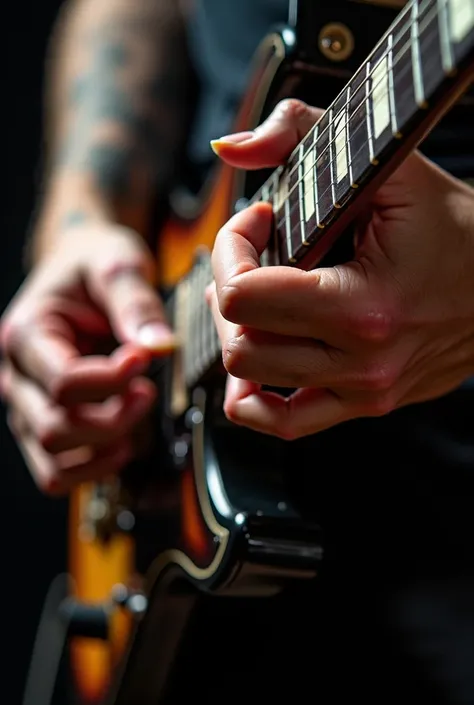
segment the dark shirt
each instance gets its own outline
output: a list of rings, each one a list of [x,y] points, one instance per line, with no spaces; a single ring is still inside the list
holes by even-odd
[[[308,456],[311,480],[305,474],[306,491],[318,498],[319,516],[326,532],[326,563],[320,579],[293,599],[287,595],[274,602],[272,607],[242,602],[239,608],[222,605],[215,624],[215,606],[202,614],[203,624],[224,632],[221,655],[214,650],[208,665],[214,681],[200,697],[209,703],[258,702],[260,697],[276,698],[291,687],[289,702],[303,701],[309,691],[312,701],[323,704],[344,702],[347,697],[369,704],[474,705],[474,437],[470,411],[474,407],[473,386],[468,384],[441,399],[398,410],[385,417],[352,421],[318,435],[317,451]],[[250,75],[250,62],[257,45],[274,24],[287,20],[287,0],[199,0],[189,29],[190,48],[199,80],[199,98],[188,156],[206,171],[212,159],[208,141],[229,132]],[[425,151],[443,166],[462,177],[474,176],[474,106],[457,108],[424,145]],[[202,646],[212,650],[212,637],[207,636]],[[248,699],[248,688],[253,688],[253,698]],[[248,685],[253,677],[259,685]]]

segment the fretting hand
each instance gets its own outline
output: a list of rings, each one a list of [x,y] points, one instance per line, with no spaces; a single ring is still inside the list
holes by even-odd
[[[207,292],[223,347],[223,361],[229,375],[225,401],[225,414],[235,423],[291,440],[358,417],[386,415],[395,408],[443,396],[474,374],[474,191],[414,152],[377,193],[370,212],[357,229],[354,260],[344,264],[308,272],[291,267],[259,267],[259,257],[268,240],[272,215],[269,205],[259,203],[233,216],[218,234],[213,253],[214,284]],[[321,113],[296,100],[284,101],[256,131],[223,138],[212,144],[221,159],[236,167],[248,169],[276,166],[284,161]],[[298,388],[288,399],[261,389],[261,385]]]

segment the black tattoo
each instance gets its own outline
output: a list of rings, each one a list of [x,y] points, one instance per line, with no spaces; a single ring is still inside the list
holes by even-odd
[[[143,199],[143,185],[153,189],[158,177],[165,179],[173,161],[172,155],[182,124],[182,115],[186,112],[179,86],[184,85],[183,68],[175,54],[181,50],[171,47],[172,54],[161,75],[159,65],[144,72],[142,64],[136,72],[136,51],[145,36],[151,44],[164,39],[155,36],[155,30],[140,21],[140,33],[133,22],[99,30],[90,43],[90,63],[87,73],[79,76],[70,90],[69,101],[74,112],[73,125],[58,157],[59,165],[91,172],[100,190],[115,199]],[[133,186],[138,183],[142,186],[134,192]],[[112,126],[111,137],[104,136]],[[134,71],[138,77],[133,84]],[[119,138],[115,128],[119,128]],[[174,41],[172,37],[166,41]]]
[[[62,223],[62,227],[66,229],[67,228],[76,226],[82,224],[87,221],[87,214],[83,211],[77,209],[69,212],[63,217]]]

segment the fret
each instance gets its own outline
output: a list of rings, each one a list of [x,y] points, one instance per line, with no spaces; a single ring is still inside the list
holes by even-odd
[[[452,42],[458,44],[464,40],[474,28],[474,4],[473,0],[449,0],[449,16],[450,34]]]
[[[289,173],[288,169],[284,169],[280,173],[274,199],[274,211],[276,223],[276,235],[279,245],[279,249],[283,254],[283,261],[287,261],[293,263],[296,261],[294,255],[291,235],[290,218],[290,206],[288,197],[289,187]]]
[[[389,80],[388,57],[387,52],[383,48],[383,54],[377,62],[372,70],[371,109],[372,119],[372,126],[374,142],[378,141],[385,131],[391,127],[391,114],[390,103]]]
[[[328,133],[329,139],[327,148],[329,161],[330,183],[332,207],[339,207],[336,205],[335,184],[336,175],[335,172],[336,166],[334,160],[334,144],[335,140],[334,125],[334,109],[331,105],[328,110]]]
[[[394,136],[399,136],[396,120],[392,68],[393,35],[390,33],[386,39],[378,48],[373,56],[370,80],[370,96],[368,100],[368,106],[371,128],[373,150],[372,163],[377,163],[384,150],[392,143]]]
[[[304,154],[303,169],[304,212],[305,226],[306,233],[311,233],[319,226],[317,189],[317,181],[315,177],[316,161],[316,144],[319,126],[318,122],[313,129],[305,139],[303,143],[303,150]]]
[[[289,205],[287,209],[287,219],[292,245],[292,251],[296,256],[305,238],[303,208],[300,193],[301,184],[300,182],[302,167],[301,161],[303,146],[303,140],[290,157],[287,166],[289,173],[289,190],[288,197]]]
[[[422,77],[425,96],[425,100],[429,100],[440,85],[444,77],[441,48],[441,38],[439,33],[437,0],[430,0],[429,2],[425,2],[419,13],[419,53],[421,64]]]
[[[366,111],[366,122],[369,156],[369,160],[372,165],[377,165],[377,160],[375,159],[374,144],[372,126],[370,104],[371,106],[371,63],[369,60],[366,65],[365,99]]]
[[[453,49],[456,64],[458,64],[472,48],[474,25],[474,0],[448,0],[449,31]]]
[[[438,0],[438,29],[440,40],[440,47],[442,58],[443,70],[446,75],[452,75],[454,68],[454,58],[452,50],[449,27],[448,0]]]
[[[359,182],[370,165],[366,92],[366,74],[364,70],[360,70],[349,84],[349,89],[350,101],[348,109],[349,114],[348,125],[348,133],[350,148],[350,160],[349,167],[351,187],[356,188]]]
[[[417,113],[418,109],[415,92],[412,64],[412,54],[408,47],[410,47],[411,35],[410,25],[406,25],[403,29],[397,31],[396,34],[398,38],[394,50],[394,58],[392,66],[393,87],[395,102],[395,111],[397,126],[397,130],[403,133],[411,118]]]
[[[415,93],[415,100],[419,108],[427,108],[427,103],[425,98],[421,63],[419,41],[419,7],[418,0],[413,0],[412,4],[411,19],[411,40],[412,58],[413,82]]]
[[[195,289],[194,294],[194,304],[197,310],[195,316],[197,323],[198,332],[197,333],[197,343],[196,366],[199,372],[204,369],[205,363],[205,353],[204,355],[205,345],[204,337],[205,331],[205,313],[204,306],[205,302],[204,297],[205,286],[204,275],[204,268],[201,260],[196,268],[197,272]]]
[[[315,176],[317,183],[317,198],[318,212],[320,224],[325,223],[331,214],[333,209],[331,164],[329,142],[329,112],[327,111],[322,117],[319,122],[318,136],[316,140],[316,172]]]
[[[350,91],[348,87],[345,92],[337,98],[334,104],[333,131],[333,136],[331,143],[333,151],[332,160],[334,167],[333,191],[335,208],[339,206],[346,198],[351,186],[349,170],[350,158],[350,147],[348,137],[348,110],[350,99]]]
[[[276,247],[275,246],[275,231],[272,225],[272,231],[266,248],[262,253],[260,260],[261,266],[271,266],[278,263]],[[259,193],[259,200],[273,205],[273,201],[272,200],[273,196],[272,192],[274,180],[272,175],[262,186]]]
[[[304,218],[305,238],[310,237],[319,225],[318,216],[318,199],[316,175],[316,142],[318,135],[318,122],[303,141],[303,152],[304,156],[302,169],[303,173],[303,180],[302,184],[303,192],[303,208]]]
[[[298,167],[297,171],[298,175],[298,197],[300,216],[300,222],[301,244],[306,247],[310,244],[307,239],[306,222],[305,207],[304,184],[304,140],[300,144],[298,151]]]
[[[277,197],[279,186],[279,176],[282,171],[282,167],[279,167],[272,175],[269,181],[269,202],[272,206],[274,217],[272,223],[272,231],[270,239],[271,245],[271,250],[273,250],[274,257],[274,261],[277,265],[282,259],[282,251],[281,249],[276,226],[275,207],[275,198]]]
[[[184,373],[186,380],[189,380],[193,374],[194,360],[195,356],[194,351],[195,346],[196,320],[193,314],[193,282],[195,275],[194,268],[183,282],[180,289],[186,308],[186,322],[184,328],[184,333],[182,338],[190,343],[184,346],[184,360],[183,358]]]
[[[390,109],[390,115],[392,135],[396,138],[399,139],[403,136],[398,128],[396,112],[395,91],[394,87],[393,68],[394,59],[393,34],[390,32],[388,39],[388,55],[387,59],[388,81],[388,85]]]

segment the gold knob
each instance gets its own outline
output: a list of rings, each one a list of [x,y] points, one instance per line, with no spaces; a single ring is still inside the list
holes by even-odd
[[[319,48],[323,55],[330,60],[338,62],[346,60],[352,53],[354,48],[354,38],[352,33],[349,28],[341,23],[329,23],[322,28],[319,35],[318,42]]]

